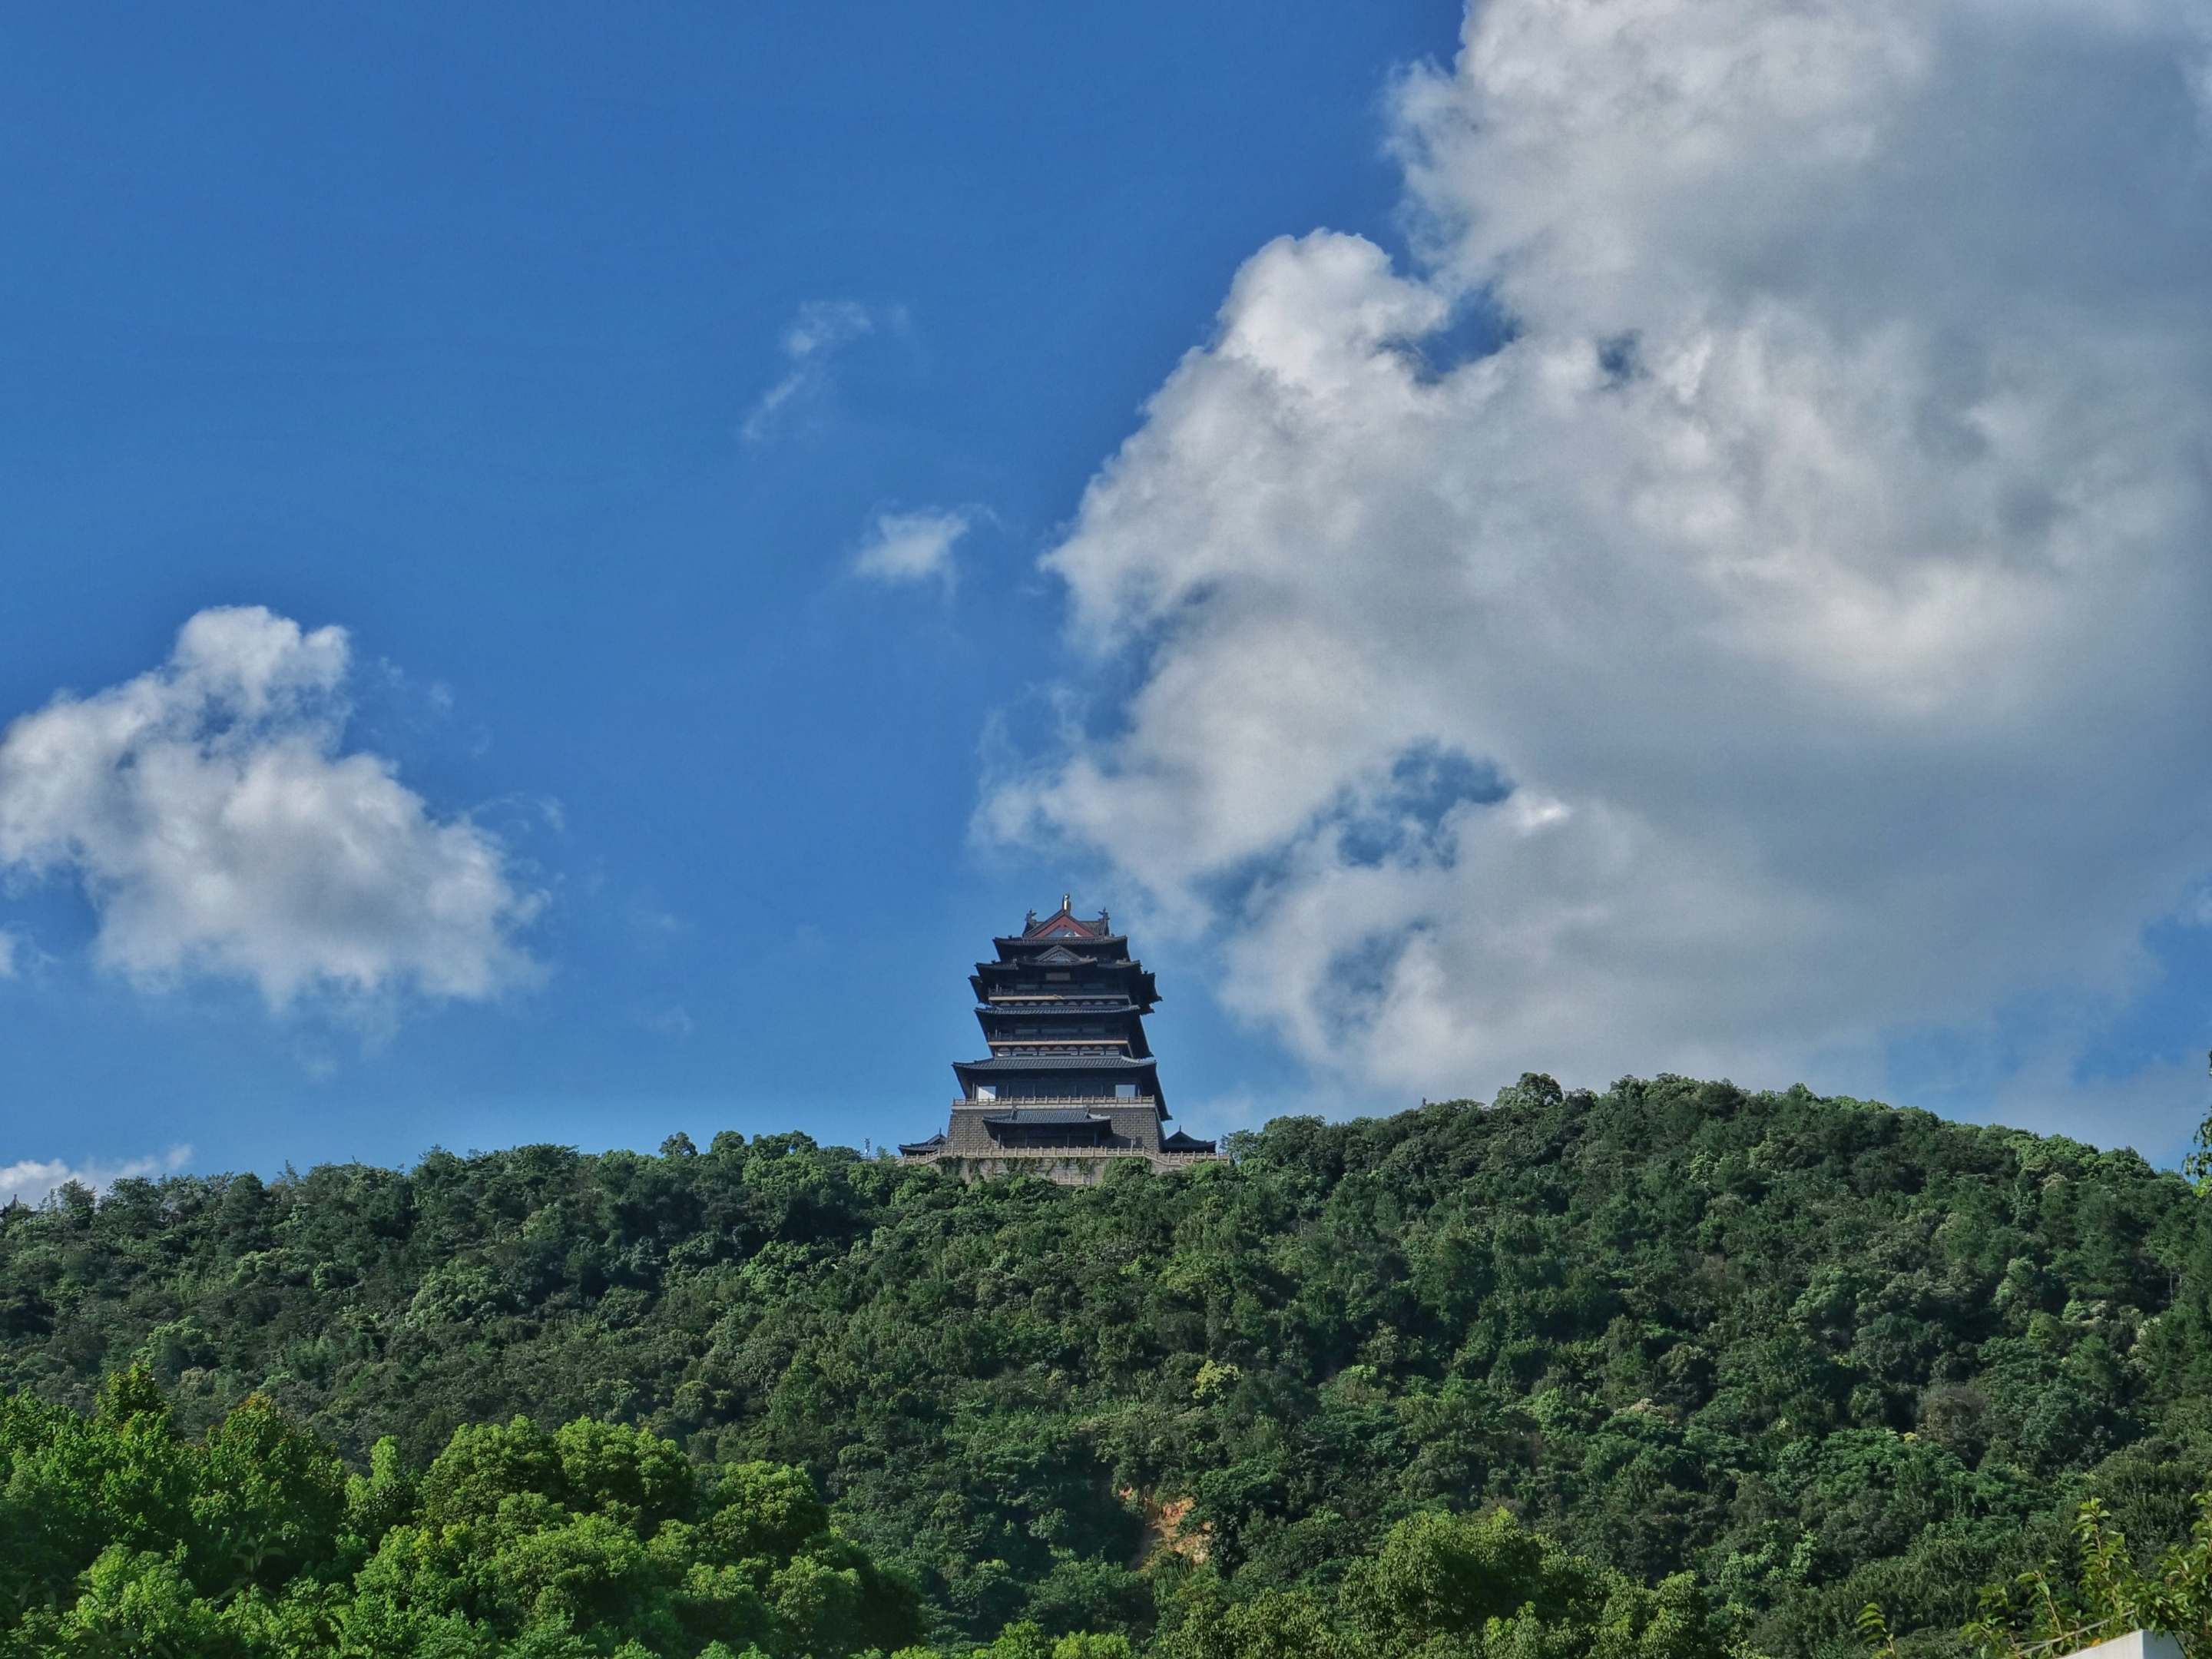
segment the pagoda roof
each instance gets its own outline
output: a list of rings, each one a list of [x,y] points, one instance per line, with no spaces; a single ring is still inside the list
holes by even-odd
[[[1018,954],[1024,947],[1023,940],[1003,939],[997,942],[1004,953],[998,960],[975,963],[977,973],[1002,977],[1033,971],[1040,967],[1083,968],[1108,974],[1130,974],[1148,978],[1139,963],[1126,955],[1087,957],[1066,951],[1055,944],[1048,952],[1024,956]]]
[[[1097,940],[1117,937],[1112,933],[1108,913],[1103,910],[1096,919],[1086,922],[1073,915],[1072,895],[1064,895],[1061,907],[1054,913],[1040,920],[1033,911],[1027,917],[1023,933],[1016,938],[1023,941],[1057,938],[1073,938]]]
[[[994,1056],[988,1060],[954,1063],[957,1071],[1026,1072],[1045,1070],[1155,1070],[1158,1061],[1150,1058],[1137,1060],[1111,1054],[1080,1055],[1065,1054],[1038,1054],[1019,1057]]]
[[[1050,1012],[1058,1008],[1085,1012],[1126,1012],[1140,1014],[1145,1011],[1124,993],[1104,993],[1096,995],[1066,995],[1057,992],[1000,994],[985,999],[979,1007],[1010,1012],[1028,1011]]]
[[[1104,981],[1087,988],[1076,988],[1072,981],[1055,983],[1050,992],[1031,992],[1025,994],[1066,995],[1072,998],[1121,995],[1140,1006],[1140,1012],[1147,1012],[1160,1000],[1155,976],[1139,963],[1124,956],[1117,958],[1080,959],[1068,967],[1071,974],[1079,968],[1091,970],[1085,977]],[[988,997],[998,989],[1033,973],[1041,965],[1036,958],[1024,959],[1012,955],[996,962],[978,962],[969,982],[979,996]],[[1011,952],[1021,949],[1020,941],[1000,940],[1000,949]]]
[[[1088,939],[1058,937],[1046,940],[1018,936],[996,936],[993,942],[998,952],[1000,964],[1015,963],[1033,968],[1044,956],[1091,966],[1134,965],[1128,954],[1127,940],[1121,935]]]
[[[975,1003],[975,1011],[979,1017],[1063,1018],[1080,1018],[1141,1020],[1151,1010],[1150,1005],[1131,999],[1023,999],[986,996]]]
[[[1109,1116],[1091,1112],[1083,1108],[1014,1107],[981,1118],[986,1124],[999,1126],[1061,1126],[1110,1124],[1113,1120]]]

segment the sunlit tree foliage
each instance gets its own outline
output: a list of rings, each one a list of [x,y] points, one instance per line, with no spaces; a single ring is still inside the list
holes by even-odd
[[[2145,1559],[2187,1535],[2212,1446],[2212,1203],[2135,1155],[1858,1102],[1662,1078],[1583,1094],[1530,1076],[1487,1105],[1461,1101],[1351,1124],[1288,1118],[1235,1140],[1236,1162],[1164,1177],[1130,1166],[1090,1191],[1013,1180],[972,1187],[787,1134],[589,1157],[555,1146],[428,1158],[407,1172],[338,1165],[278,1180],[172,1178],[0,1212],[0,1386],[85,1413],[106,1375],[143,1364],[188,1444],[251,1400],[331,1445],[392,1505],[464,1428],[588,1419],[645,1431],[702,1471],[763,1462],[805,1470],[844,1537],[920,1590],[930,1642],[1004,1644],[1020,1659],[1066,1640],[1235,1644],[1238,1621],[1311,1618],[1331,1641],[1376,1640],[1352,1592],[1403,1532],[1502,1510],[1640,1608],[1689,1574],[1719,1639],[1785,1658],[1860,1655],[1859,1610],[1879,1601],[1905,1643],[1956,1646],[1977,1589],[2063,1556],[2076,1508],[2094,1497]],[[603,1534],[600,1501],[526,1486],[500,1515],[453,1514],[502,1565],[464,1572],[429,1544],[374,1568],[393,1615],[512,1629],[542,1595],[652,1641],[696,1565],[608,1553],[574,1579],[553,1564]],[[171,1582],[276,1605],[292,1534],[218,1546],[193,1533],[181,1564],[134,1534],[167,1565],[103,1567],[103,1606]],[[1687,1611],[1605,1614],[1610,1588],[1574,1627],[1668,1643]],[[189,1503],[152,1458],[138,1498],[150,1516]],[[295,1532],[308,1536],[330,1501],[300,1487]]]

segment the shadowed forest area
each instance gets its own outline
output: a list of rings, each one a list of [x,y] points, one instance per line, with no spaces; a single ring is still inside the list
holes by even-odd
[[[137,1180],[0,1212],[0,1383],[15,1395],[1,1440],[15,1465],[0,1522],[20,1543],[131,1433],[186,1463],[256,1434],[313,1474],[321,1541],[221,1568],[188,1477],[161,1526],[94,1517],[9,1586],[21,1652],[108,1651],[67,1622],[74,1596],[122,1602],[161,1561],[230,1652],[338,1651],[334,1635],[256,1635],[230,1606],[312,1580],[342,1601],[376,1561],[405,1555],[424,1620],[383,1651],[698,1654],[708,1638],[771,1655],[991,1644],[1001,1659],[1079,1659],[1146,1646],[1194,1659],[1301,1652],[1857,1655],[1861,1608],[1879,1601],[1905,1649],[1956,1649],[1981,1585],[2063,1556],[2078,1505],[2093,1498],[2140,1553],[2186,1539],[2212,1456],[2212,1206],[2135,1155],[1880,1105],[1663,1077],[1592,1095],[1531,1075],[1488,1105],[1462,1101],[1349,1124],[1289,1118],[1234,1139],[1235,1162],[1159,1177],[1133,1162],[1094,1190],[1012,1180],[972,1187],[788,1134],[590,1156],[550,1146],[287,1176]],[[609,1613],[551,1561],[594,1528],[635,1542],[630,1599]],[[434,1590],[398,1533],[539,1563],[479,1571],[456,1556]],[[617,1445],[673,1482],[654,1505],[597,1468]],[[835,1619],[775,1598],[817,1569],[852,1585]],[[500,1467],[488,1497],[435,1498],[466,1447]],[[759,1549],[738,1537],[769,1489],[804,1515]]]

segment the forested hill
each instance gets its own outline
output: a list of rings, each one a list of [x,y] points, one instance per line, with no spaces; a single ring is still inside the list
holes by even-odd
[[[1900,1627],[1958,1626],[1977,1583],[2057,1553],[2071,1505],[2100,1492],[2139,1545],[2180,1534],[2212,1456],[2212,1205],[2135,1156],[1872,1104],[1664,1078],[1590,1096],[1532,1076],[1488,1106],[1461,1102],[1347,1125],[1285,1119],[1237,1141],[1237,1162],[1161,1178],[1133,1165],[1093,1191],[1004,1181],[973,1188],[789,1135],[592,1157],[552,1146],[426,1158],[410,1172],[339,1165],[268,1183],[250,1176],[135,1182],[0,1213],[0,1303],[6,1385],[88,1407],[102,1376],[143,1358],[188,1427],[208,1425],[255,1390],[361,1462],[380,1435],[425,1463],[460,1424],[593,1414],[650,1425],[696,1455],[806,1465],[851,1538],[915,1577],[946,1633],[988,1637],[1007,1620],[1142,1635],[1176,1585],[1225,1574],[1231,1595],[1303,1581],[1325,1589],[1395,1521],[1417,1510],[1507,1504],[1576,1551],[1650,1580],[1688,1566],[1768,1653],[1857,1650],[1850,1616],[1878,1599]]]

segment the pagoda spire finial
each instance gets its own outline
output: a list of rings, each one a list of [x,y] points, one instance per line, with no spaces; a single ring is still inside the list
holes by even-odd
[[[1064,894],[1061,908],[1062,912],[1072,915],[1072,894]]]

